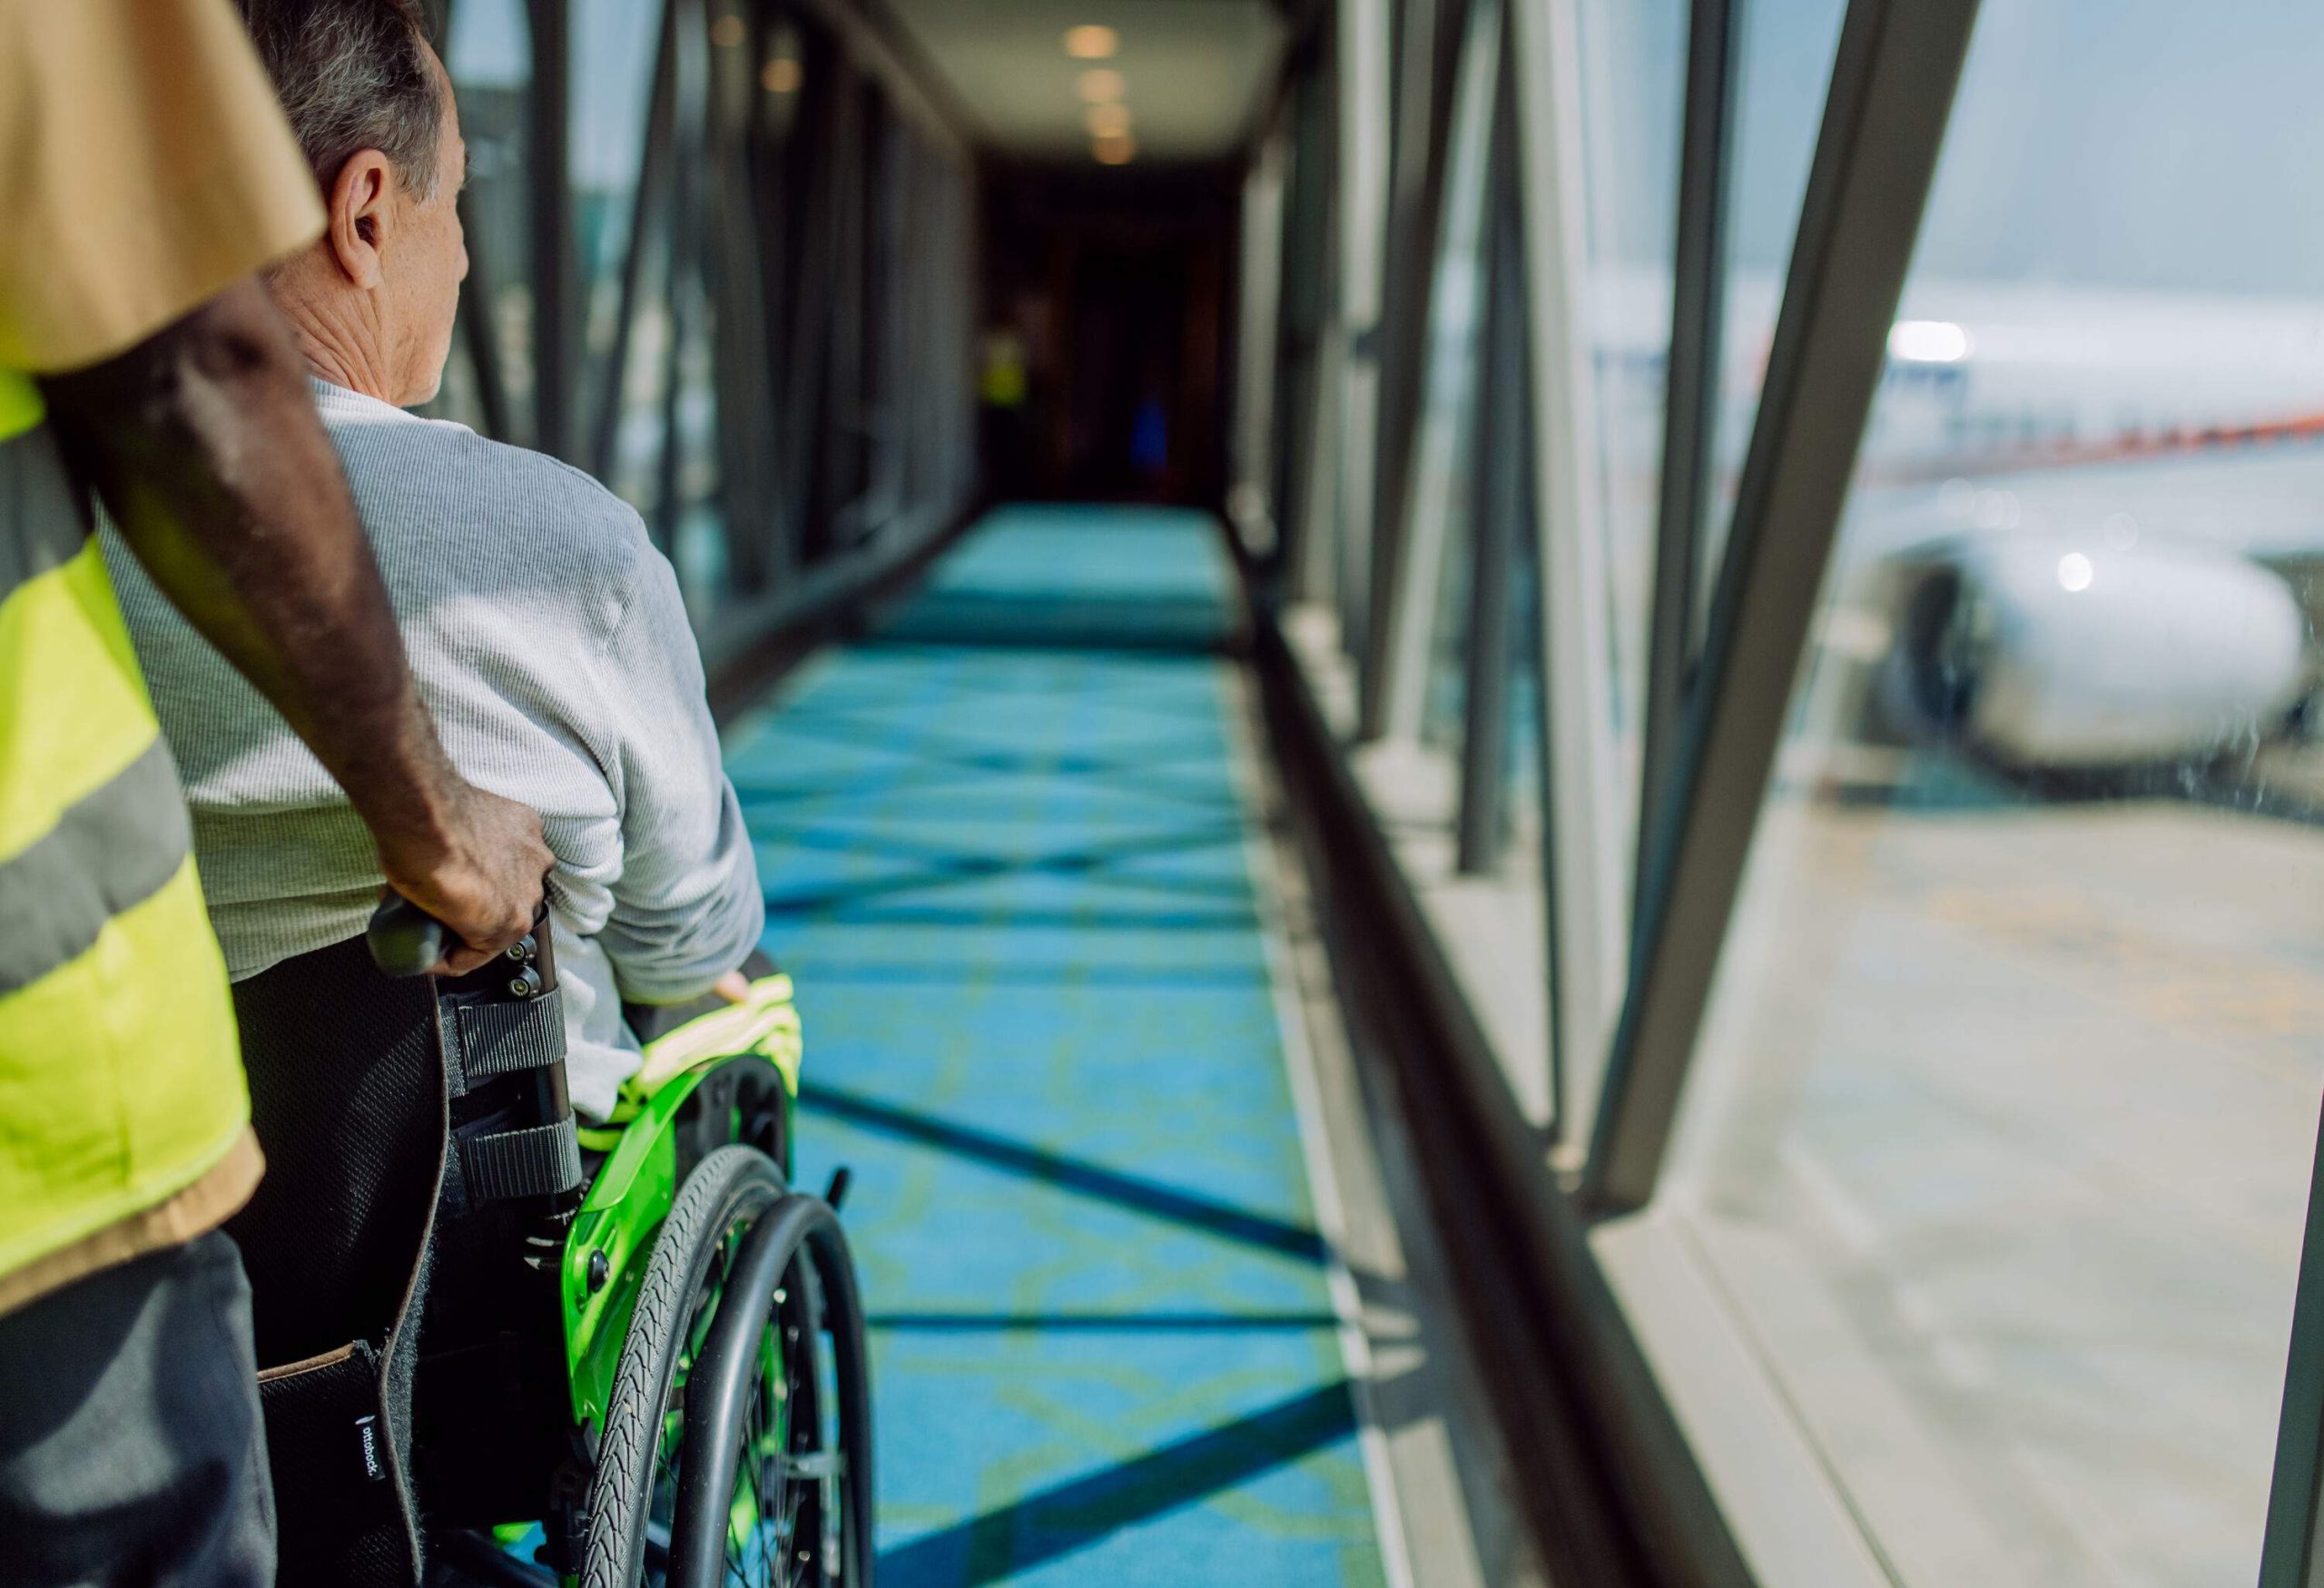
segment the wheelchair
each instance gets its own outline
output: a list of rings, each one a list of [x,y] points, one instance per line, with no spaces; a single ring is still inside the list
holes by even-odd
[[[441,928],[392,897],[365,936],[283,962],[235,988],[257,1131],[270,1166],[257,1196],[230,1224],[250,1273],[283,1588],[569,1583],[595,1588],[774,1584],[851,1588],[872,1583],[872,1454],[862,1308],[837,1213],[846,1171],[822,1198],[792,1189],[791,1129],[799,1058],[787,980],[762,976],[749,1002],[663,1023],[612,1129],[581,1130],[566,1091],[562,1001],[546,922],[500,959],[458,980],[389,973],[435,962]]]

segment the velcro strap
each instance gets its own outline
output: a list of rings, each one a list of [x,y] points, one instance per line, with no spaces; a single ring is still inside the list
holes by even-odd
[[[493,1077],[554,1065],[566,1057],[560,988],[529,1001],[463,1004],[457,1010],[463,1075],[470,1088]]]
[[[557,1194],[579,1187],[583,1178],[575,1121],[569,1117],[552,1124],[469,1137],[461,1141],[461,1162],[468,1195],[478,1201]]]

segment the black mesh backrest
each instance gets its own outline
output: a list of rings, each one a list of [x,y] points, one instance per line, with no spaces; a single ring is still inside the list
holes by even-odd
[[[267,1160],[267,1171],[251,1202],[228,1227],[242,1250],[251,1281],[258,1359],[262,1368],[299,1361],[363,1339],[379,1346],[398,1316],[427,1236],[448,1125],[433,991],[428,979],[390,980],[377,970],[359,938],[285,962],[234,988],[256,1132]]]

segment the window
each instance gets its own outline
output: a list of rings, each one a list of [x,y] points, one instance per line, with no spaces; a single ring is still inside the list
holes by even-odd
[[[1710,507],[1698,591],[1707,606],[1752,427],[1846,0],[1749,0],[1741,5],[1729,178],[1727,278],[1724,296],[1720,392],[1713,426]]]
[[[1646,626],[1650,597],[1672,311],[1672,265],[1688,6],[1683,0],[1582,0],[1577,9],[1582,146],[1588,208],[1581,321],[1590,347],[1600,493],[1595,531],[1604,543],[1610,607],[1609,703],[1623,769],[1617,786],[1635,804],[1646,664]]]
[[[533,74],[530,34],[520,0],[466,0],[455,8],[445,53],[468,155],[468,182],[462,197],[472,272],[463,290],[460,315],[482,317],[508,404],[502,439],[522,442],[529,436],[532,394],[530,254],[526,196],[529,162],[527,115]],[[489,431],[483,383],[465,336],[459,337],[435,412]]]
[[[1441,239],[1434,267],[1432,315],[1416,450],[1411,568],[1421,580],[1414,617],[1430,624],[1431,636],[1417,722],[1423,739],[1440,747],[1456,748],[1460,740],[1474,544],[1472,490],[1485,308],[1486,200],[1500,23],[1500,5],[1482,3],[1472,13],[1458,77]]]
[[[2311,611],[2324,456],[2299,421],[2324,402],[2324,218],[2303,203],[2324,15],[2288,7],[2188,13],[2156,0],[1986,0],[1807,662],[1758,834],[1660,1199],[1817,1450],[1889,1578],[1909,1587],[2250,1582],[2258,1562],[2324,1063],[2324,840],[2313,820],[2324,755],[2308,729],[2317,654]],[[1738,163],[1736,303],[1797,183],[1767,187]],[[1747,67],[1742,131],[1806,105],[1752,106],[1758,43]],[[1752,7],[1756,31],[1800,5]]]
[[[624,265],[641,217],[637,206],[662,25],[659,7],[620,0],[576,0],[571,12],[572,50],[568,153],[581,284],[582,319],[590,399],[581,420],[586,430],[596,424],[618,322]]]

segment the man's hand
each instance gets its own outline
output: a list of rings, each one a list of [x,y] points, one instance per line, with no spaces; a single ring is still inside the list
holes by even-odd
[[[448,948],[434,973],[458,976],[484,963],[530,931],[543,900],[545,879],[555,859],[543,840],[540,818],[527,806],[498,797],[451,776],[446,787],[446,807],[426,824],[379,824],[375,828],[382,871],[394,889],[443,923],[462,945]]]
[[[165,596],[267,698],[341,785],[376,839],[386,880],[463,940],[438,969],[453,974],[478,965],[529,931],[552,861],[535,813],[472,787],[451,768],[415,686],[384,587],[284,325],[260,286],[245,280],[124,353],[83,370],[42,378],[61,443],[105,502],[125,541]]]
[[[712,992],[729,1003],[739,1004],[748,1001],[752,983],[749,977],[741,969],[724,973],[713,986]]]

